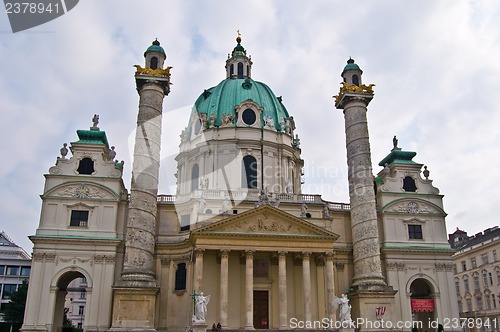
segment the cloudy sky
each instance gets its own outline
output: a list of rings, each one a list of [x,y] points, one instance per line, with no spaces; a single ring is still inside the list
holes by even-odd
[[[100,114],[100,129],[106,131],[110,144],[116,146],[117,158],[125,161],[125,184],[130,187],[130,135],[135,129],[138,99],[134,79],[134,64],[143,64],[143,52],[157,37],[168,54],[166,64],[173,66],[171,91],[164,104],[165,129],[162,154],[167,161],[177,152],[180,130],[185,126],[192,104],[203,90],[219,83],[225,76],[224,66],[227,55],[235,45],[236,30],[241,30],[244,46],[254,61],[252,78],[267,83],[283,101],[296,123],[305,164],[305,193],[321,193],[330,201],[348,202],[343,113],[334,108],[332,97],[338,92],[341,72],[349,56],[364,70],[363,82],[376,84],[375,97],[369,106],[368,115],[373,164],[377,164],[391,149],[393,136],[398,135],[400,148],[418,152],[414,160],[428,166],[435,186],[443,193],[449,233],[458,227],[473,234],[498,224],[496,208],[500,205],[500,109],[498,97],[500,89],[500,5],[497,0],[485,1],[321,1],[260,0],[244,1],[175,1],[85,0],[56,20],[26,31],[12,34],[6,13],[0,13],[0,101],[2,156],[0,167],[0,228],[30,253],[33,246],[27,237],[34,233],[38,225],[45,174],[54,163],[63,143],[77,141],[76,130],[90,127],[93,114]],[[173,193],[171,171],[162,169],[161,192]]]

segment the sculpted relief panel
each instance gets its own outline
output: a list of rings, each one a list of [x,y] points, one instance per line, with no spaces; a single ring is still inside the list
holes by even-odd
[[[290,222],[279,220],[273,216],[266,213],[262,213],[257,215],[251,219],[243,220],[239,221],[224,228],[223,231],[234,232],[245,232],[266,233],[289,234],[305,234],[306,232],[304,229]]]

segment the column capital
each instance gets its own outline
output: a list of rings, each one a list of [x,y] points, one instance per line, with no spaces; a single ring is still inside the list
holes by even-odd
[[[279,259],[286,259],[286,255],[289,253],[286,251],[278,251],[278,255]]]
[[[227,258],[229,254],[230,250],[228,249],[221,249],[219,252],[219,253],[222,259],[223,258]]]
[[[307,251],[305,251],[301,253],[303,260],[309,260],[310,258],[311,252]]]
[[[330,252],[325,252],[325,256],[326,260],[333,261],[334,257],[335,257],[335,253],[332,251],[328,251]]]
[[[253,258],[253,256],[255,252],[255,250],[245,250],[245,256],[248,258]]]

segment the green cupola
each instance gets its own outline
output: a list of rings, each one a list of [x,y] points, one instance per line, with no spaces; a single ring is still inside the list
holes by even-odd
[[[341,74],[342,78],[343,76],[343,81],[350,85],[354,84],[355,85],[360,87],[362,83],[361,78],[363,72],[360,68],[351,57],[349,60],[347,60],[347,64],[344,68]]]
[[[156,39],[152,43],[152,45],[148,47],[144,54],[145,60],[145,68],[150,68],[154,70],[158,69],[159,68],[163,68],[163,65],[166,58],[166,54],[164,50],[160,45],[160,42]]]

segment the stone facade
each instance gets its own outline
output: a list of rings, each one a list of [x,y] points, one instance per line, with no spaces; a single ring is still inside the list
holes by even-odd
[[[353,319],[405,321],[411,325],[397,330],[410,331],[412,321],[428,318],[416,313],[413,300],[429,300],[433,303],[432,318],[439,319],[458,317],[453,291],[448,284],[453,277],[450,268],[452,252],[447,244],[442,197],[427,176],[425,180],[420,176],[421,165],[410,160],[401,161],[409,152],[392,150],[377,177],[373,177],[366,116],[367,106],[373,95],[372,85],[361,85],[361,70],[351,61],[342,74],[345,80],[335,104],[345,112],[351,204],[325,201],[320,195],[303,193],[301,187],[302,160],[299,138],[294,134],[295,122],[281,102],[267,86],[250,78],[252,62],[239,42],[226,63],[227,79],[202,93],[195,104],[188,125],[181,135],[180,151],[177,157],[177,195],[157,195],[162,100],[169,92],[170,77],[169,68],[163,69],[164,52],[157,41],[145,52],[146,68],[137,67],[136,80],[139,96],[139,111],[130,197],[121,179],[123,164],[114,161],[104,132],[96,128],[79,132],[80,141],[70,144],[72,156],[59,158],[46,177],[40,224],[36,234],[31,237],[34,243],[33,285],[30,289],[23,331],[59,331],[62,320],[62,306],[69,282],[83,276],[87,279],[84,330],[89,331],[183,331],[192,326],[193,296],[202,292],[210,297],[206,319],[207,326],[220,323],[223,329],[293,329],[326,320],[336,322],[335,298],[346,292],[351,300]],[[357,327],[362,331],[387,329],[364,325]]]

